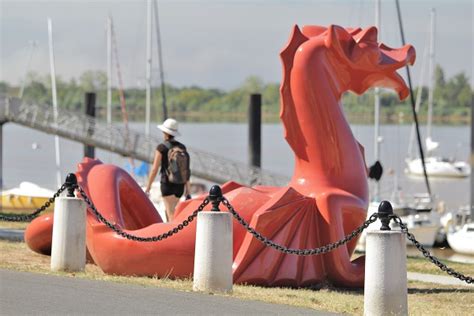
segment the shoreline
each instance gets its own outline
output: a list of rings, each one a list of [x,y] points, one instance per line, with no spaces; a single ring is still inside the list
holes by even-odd
[[[176,119],[181,122],[192,123],[248,123],[248,114],[243,112],[212,112],[208,113],[198,112],[169,112],[168,116]],[[433,116],[433,126],[470,126],[470,115],[450,115],[448,116]],[[385,125],[410,125],[413,121],[411,116],[407,117],[406,114],[390,113],[381,113],[380,124]],[[368,112],[366,113],[346,113],[346,117],[350,124],[367,125],[373,125],[373,113]],[[278,113],[262,112],[262,124],[273,124],[282,123]],[[129,117],[131,123],[139,123],[143,121],[142,113],[139,112]],[[418,116],[420,126],[426,125],[427,115]],[[122,122],[122,118],[118,115],[113,118],[114,123],[118,123]],[[153,116],[157,122],[161,121],[161,114],[155,113]],[[97,118],[100,120],[104,117],[105,113],[99,110]]]

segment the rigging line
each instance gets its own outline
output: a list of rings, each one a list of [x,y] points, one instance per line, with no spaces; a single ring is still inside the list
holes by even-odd
[[[153,4],[156,30],[156,34],[157,46],[159,62],[159,66],[161,85],[162,102],[163,120],[163,121],[167,119],[168,117],[166,98],[165,86],[164,71],[162,53],[161,37],[160,30],[159,21],[158,8],[158,4],[157,0],[155,0]]]
[[[427,56],[428,52],[428,41],[425,40],[422,63],[419,78],[419,85],[417,90],[415,108],[416,112],[419,113],[419,111],[421,104],[421,100],[423,88],[423,84],[425,72]],[[411,159],[413,156],[413,145],[415,133],[415,124],[413,123],[411,127],[410,134],[408,150],[408,157]]]
[[[27,78],[28,74],[30,68],[33,55],[34,51],[35,50],[37,46],[37,42],[35,41],[30,41],[29,43],[30,49],[28,61],[26,66],[25,73],[23,79],[21,83],[21,87],[18,96],[19,99],[22,99],[23,97],[24,92]]]
[[[146,9],[144,10],[138,10],[138,23],[136,23],[137,29],[136,27],[135,34],[139,34],[135,38],[134,48],[133,53],[133,61],[128,63],[127,64],[127,70],[130,76],[134,80],[133,87],[137,87],[141,88],[143,85],[142,81],[145,78],[141,76],[141,71],[139,75],[139,69],[141,69],[138,63],[142,59],[137,57],[141,52],[142,48],[141,44],[142,40],[141,36],[143,28],[146,23],[145,14],[146,16]]]
[[[119,85],[119,93],[121,106],[121,110],[125,131],[125,147],[129,150],[131,150],[131,145],[129,137],[128,116],[126,106],[126,102],[124,93],[123,84],[120,66],[118,54],[118,47],[115,32],[113,20],[111,17],[111,25],[112,45],[113,47],[115,64],[117,73],[117,77]],[[132,175],[134,168],[134,162],[133,158],[129,157],[130,163],[132,168]]]
[[[425,159],[422,145],[418,119],[417,113],[415,107],[415,101],[413,93],[411,78],[410,70],[408,65],[406,65],[406,70],[410,93],[410,99],[412,107],[412,112],[415,124],[419,151],[422,164],[425,182],[427,189],[429,195],[432,196],[428,175],[426,170]],[[400,32],[402,43],[402,45],[405,45],[405,39],[402,20],[400,7],[399,0],[395,0],[396,4],[398,20],[399,24]]]

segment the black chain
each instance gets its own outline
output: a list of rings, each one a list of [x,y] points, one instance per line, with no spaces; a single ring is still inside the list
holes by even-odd
[[[191,223],[194,219],[204,208],[209,202],[208,198],[204,199],[204,200],[198,208],[181,223],[169,231],[157,236],[149,237],[140,237],[129,234],[123,231],[118,225],[111,223],[101,215],[95,206],[81,187],[77,186],[76,188],[78,189],[82,198],[99,221],[103,223],[108,227],[114,231],[119,235],[127,239],[135,241],[144,242],[155,242],[163,240],[177,233],[183,229]]]
[[[424,248],[416,239],[414,235],[409,232],[406,224],[404,224],[399,216],[395,215],[391,215],[391,217],[400,227],[403,232],[407,234],[407,239],[411,241],[416,248],[430,261],[437,266],[443,271],[450,275],[463,281],[469,284],[473,283],[473,278],[469,276],[466,276],[462,274],[457,272],[451,268],[450,268],[443,263],[437,258],[431,255],[431,253]]]
[[[19,222],[28,222],[35,218],[42,212],[49,208],[51,204],[53,204],[55,200],[66,188],[66,184],[63,184],[53,196],[46,201],[44,205],[37,209],[34,213],[23,215],[16,215],[0,214],[0,220],[2,221]]]
[[[291,254],[305,256],[327,253],[345,244],[357,236],[362,233],[363,230],[376,221],[378,217],[377,214],[372,214],[368,220],[364,222],[361,226],[354,230],[349,234],[345,236],[342,240],[317,248],[311,249],[295,249],[286,247],[276,243],[262,235],[249,225],[237,212],[226,198],[222,198],[221,201],[224,205],[240,224],[246,228],[248,232],[252,234],[256,239],[260,241],[267,246],[269,246],[283,253],[287,254]]]

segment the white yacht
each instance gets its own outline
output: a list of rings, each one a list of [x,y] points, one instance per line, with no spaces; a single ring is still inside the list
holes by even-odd
[[[471,221],[470,215],[470,211],[468,207],[459,210],[455,212],[450,212],[445,215],[441,220],[441,224],[442,223],[446,232],[447,241],[450,247],[456,252],[470,255],[474,255],[474,222]]]
[[[432,177],[466,177],[470,175],[471,169],[468,163],[463,161],[457,161],[453,159],[449,159],[440,157],[425,157],[425,163],[427,174]],[[417,158],[412,160],[407,160],[407,172],[413,175],[422,176],[424,175],[423,170],[421,159]]]
[[[470,255],[474,255],[474,223],[470,222],[472,223],[467,223],[461,226],[457,229],[453,228],[448,230],[447,234],[447,238],[449,246],[456,252]]]
[[[435,154],[435,150],[439,147],[439,143],[432,139],[433,94],[435,84],[434,63],[434,48],[435,12],[432,8],[431,15],[431,25],[429,47],[429,78],[427,130],[427,136],[425,140],[425,146],[427,154],[424,160],[427,175],[431,177],[466,177],[470,175],[471,169],[468,163],[464,161],[439,156]],[[409,153],[410,157],[406,161],[407,166],[406,173],[417,176],[423,176],[424,174],[421,158],[412,158],[413,131],[409,143]],[[418,112],[421,102],[421,89],[418,90],[415,109]],[[420,87],[423,86],[424,61],[423,59]]]
[[[431,199],[428,199],[423,196],[415,196],[415,203],[409,204],[404,203],[396,204],[392,203],[394,214],[398,215],[407,226],[409,232],[413,234],[418,242],[425,247],[433,247],[440,230],[440,216],[431,206]],[[371,202],[368,209],[367,220],[373,213],[377,213],[380,202]],[[356,249],[360,251],[365,251],[365,240],[366,234],[364,230],[359,240]],[[366,231],[376,230],[380,229],[380,222],[375,222],[366,229]],[[393,229],[401,229],[392,219],[390,226]],[[407,240],[407,245],[412,245],[411,241]]]

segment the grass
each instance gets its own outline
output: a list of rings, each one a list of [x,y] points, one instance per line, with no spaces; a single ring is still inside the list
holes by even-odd
[[[279,304],[310,308],[323,311],[342,313],[352,315],[363,315],[363,290],[336,289],[328,284],[319,289],[266,288],[255,286],[235,285],[232,297],[247,300],[255,300]],[[50,272],[50,257],[37,254],[29,250],[25,243],[16,243],[1,240],[0,245],[0,268],[13,270],[98,280],[140,285],[150,287],[161,287],[184,291],[192,291],[192,280],[188,279],[175,280],[152,277],[129,277],[109,275],[105,274],[95,265],[87,264],[84,272],[76,273]],[[436,285],[428,283],[414,282],[409,282],[409,292],[408,299],[410,315],[468,315],[470,310],[474,309],[474,289],[463,287]],[[423,259],[409,258],[408,263],[409,270],[413,268],[422,270],[418,272],[432,272],[423,267]],[[472,275],[473,265],[461,264],[456,264],[456,269],[466,273]]]

